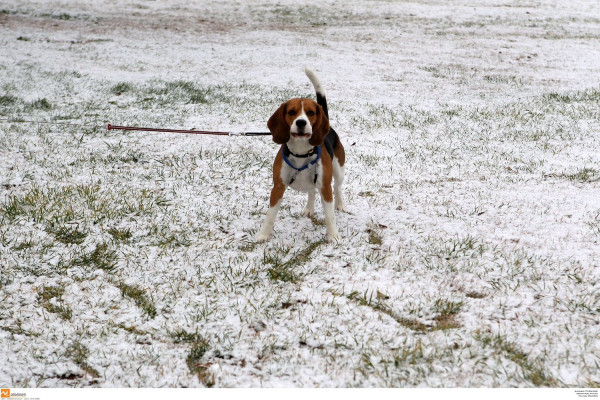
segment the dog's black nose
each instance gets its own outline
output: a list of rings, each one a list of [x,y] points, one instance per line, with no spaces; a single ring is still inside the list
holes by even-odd
[[[296,125],[300,128],[304,128],[307,124],[307,121],[303,119],[299,119],[295,121]]]

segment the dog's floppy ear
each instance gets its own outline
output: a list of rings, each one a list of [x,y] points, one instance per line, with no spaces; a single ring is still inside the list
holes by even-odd
[[[316,122],[312,128],[312,135],[310,139],[309,138],[309,143],[314,146],[319,146],[323,143],[325,136],[329,133],[330,127],[328,119],[325,114],[321,105],[317,105],[317,118]]]
[[[290,138],[290,126],[286,122],[285,117],[287,109],[288,102],[286,102],[281,105],[269,119],[267,123],[267,126],[270,131],[272,135],[273,141],[278,144],[283,144],[288,142]]]

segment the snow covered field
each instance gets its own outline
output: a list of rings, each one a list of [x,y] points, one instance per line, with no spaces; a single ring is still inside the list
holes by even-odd
[[[492,0],[475,5],[470,1],[234,1],[0,0],[0,387],[106,386],[271,387],[275,386],[470,387],[600,386],[600,45],[600,5],[596,2]],[[342,240],[328,245],[320,202],[314,220],[300,216],[306,195],[287,191],[271,240],[263,245],[252,242],[268,207],[272,162],[278,147],[269,138],[215,137],[104,130],[105,123],[191,129],[264,131],[268,118],[280,103],[294,96],[315,97],[302,68],[314,68],[327,90],[331,120],[347,150],[345,193],[350,213],[335,213]],[[23,119],[76,125],[30,124]]]

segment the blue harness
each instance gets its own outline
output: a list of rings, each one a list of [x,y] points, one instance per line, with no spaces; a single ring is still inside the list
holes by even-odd
[[[301,155],[299,156],[291,153],[285,144],[282,148],[282,153],[283,159],[291,168],[295,170],[295,171],[288,185],[291,185],[294,181],[296,177],[300,172],[305,170],[314,165],[320,160],[321,156],[321,150],[320,146],[315,146],[317,155],[317,157],[313,160],[303,166],[299,168],[296,167],[291,163],[286,155],[286,148],[290,154],[299,157],[307,157],[311,155],[310,153],[306,155]],[[314,182],[315,184],[318,176],[316,167],[315,170]]]

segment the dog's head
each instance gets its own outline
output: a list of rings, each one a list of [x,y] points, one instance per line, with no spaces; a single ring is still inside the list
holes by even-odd
[[[290,139],[299,140],[307,140],[311,145],[316,146],[321,145],[330,128],[328,120],[321,106],[314,101],[309,99],[302,99],[294,98],[282,104],[269,119],[267,125],[272,135],[274,142],[280,144],[287,143]]]

